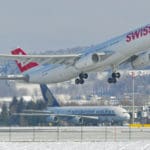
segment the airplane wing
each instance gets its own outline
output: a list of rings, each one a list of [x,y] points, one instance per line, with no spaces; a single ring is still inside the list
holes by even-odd
[[[40,64],[64,64],[68,65],[68,64],[72,65],[75,61],[81,57],[81,54],[76,54],[60,55],[16,55],[4,54],[0,54],[0,58],[4,59],[13,60],[19,60],[21,62],[27,62],[25,63],[32,62],[36,62]],[[100,56],[98,57],[103,57],[107,55],[108,54],[102,53],[96,53]]]
[[[27,114],[26,112],[20,113],[13,113],[13,115],[28,116],[51,116],[56,117],[60,119],[67,118],[69,119],[77,117],[81,119],[88,120],[98,120],[99,119],[98,116],[94,116],[82,115],[76,115],[62,114],[55,114],[49,113],[46,111],[41,112],[43,111],[32,111],[34,112],[29,111]]]

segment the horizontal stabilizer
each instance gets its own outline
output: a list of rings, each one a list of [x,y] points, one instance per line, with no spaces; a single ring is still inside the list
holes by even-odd
[[[4,76],[0,76],[0,80],[17,80],[28,81],[28,77],[27,76],[19,75],[8,75]]]

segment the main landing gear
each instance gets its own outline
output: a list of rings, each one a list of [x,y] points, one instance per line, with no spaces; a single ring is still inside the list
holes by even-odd
[[[117,78],[121,78],[119,77],[121,76],[119,72],[115,73],[117,72],[113,72],[112,75],[112,77],[110,78],[108,78],[108,83],[116,83],[117,82]]]
[[[75,80],[75,84],[84,84],[84,79],[87,79],[88,78],[88,74],[86,73],[80,73],[79,76],[80,77]]]

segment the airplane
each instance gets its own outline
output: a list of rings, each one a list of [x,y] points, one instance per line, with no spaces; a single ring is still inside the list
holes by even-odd
[[[63,106],[61,107],[58,102],[56,98],[53,95],[49,88],[45,84],[41,84],[40,86],[43,97],[48,106],[45,110],[40,111],[36,110],[27,110],[20,114],[21,115],[28,116],[47,116],[47,122],[48,122],[56,124],[62,123],[60,122],[63,121],[67,122],[72,125],[94,125],[101,124],[122,125],[126,122],[129,121],[130,117],[129,113],[124,108],[113,106]]]
[[[130,63],[134,69],[145,66],[149,65],[150,61],[150,51],[148,50],[150,47],[150,24],[144,26],[131,31],[111,39],[107,41],[97,45],[91,47],[86,49],[85,51],[80,54],[76,54],[44,55],[28,55],[20,48],[15,49],[11,53],[13,54],[0,54],[0,58],[6,59],[15,60],[22,74],[14,75],[1,76],[0,79],[11,80],[20,80],[29,83],[46,84],[63,82],[75,78],[75,84],[83,84],[88,77],[88,73],[93,72],[100,72],[111,69],[112,71],[111,77],[108,78],[108,83],[116,83],[118,79],[119,79],[121,75],[118,69],[120,65],[126,63]]]

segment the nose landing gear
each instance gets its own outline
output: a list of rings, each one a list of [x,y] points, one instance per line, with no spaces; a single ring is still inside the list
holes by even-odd
[[[79,76],[80,77],[75,80],[75,84],[84,84],[84,79],[87,79],[88,78],[88,74],[86,73],[80,73]]]

